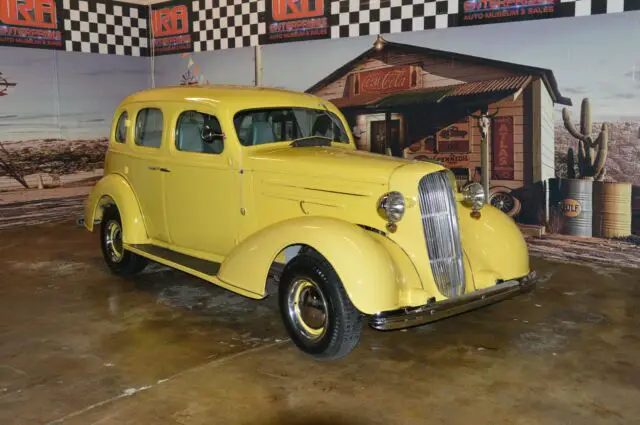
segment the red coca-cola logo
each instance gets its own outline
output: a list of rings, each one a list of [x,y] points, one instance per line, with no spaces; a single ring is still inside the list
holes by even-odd
[[[410,75],[411,69],[408,65],[407,67],[395,67],[388,69],[372,71],[361,72],[359,76],[359,83],[360,93],[381,93],[405,90],[411,88]]]

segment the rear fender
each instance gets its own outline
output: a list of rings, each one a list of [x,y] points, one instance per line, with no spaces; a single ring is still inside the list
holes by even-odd
[[[328,260],[340,278],[349,297],[356,308],[364,314],[374,314],[381,311],[396,309],[406,304],[408,297],[416,298],[416,293],[422,302],[428,298],[421,289],[420,281],[411,261],[402,250],[386,237],[369,232],[358,226],[338,219],[323,217],[300,217],[272,225],[254,234],[239,244],[223,262],[217,277],[224,283],[258,294],[265,295],[267,275],[271,265],[277,257],[281,258],[282,251],[289,247],[300,245],[311,247]]]
[[[98,181],[90,193],[84,208],[84,224],[88,231],[94,231],[94,223],[101,220],[106,206],[115,204],[119,211],[122,223],[124,244],[141,244],[149,242],[142,214],[136,197],[131,187],[122,176],[115,174],[109,174]]]

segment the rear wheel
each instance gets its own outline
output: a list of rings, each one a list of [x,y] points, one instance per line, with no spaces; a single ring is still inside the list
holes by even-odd
[[[278,295],[281,315],[287,330],[294,343],[304,352],[320,360],[333,360],[345,356],[357,346],[362,332],[363,323],[362,315],[352,304],[338,276],[327,260],[318,255],[309,255],[305,254],[294,258],[287,265],[280,279]]]
[[[122,224],[119,212],[116,206],[112,205],[106,208],[104,212],[101,227],[101,246],[104,259],[110,269],[114,274],[125,277],[134,275],[142,271],[148,263],[147,259],[124,249]]]

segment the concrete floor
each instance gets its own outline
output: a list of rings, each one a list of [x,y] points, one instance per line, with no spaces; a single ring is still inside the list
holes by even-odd
[[[532,260],[543,280],[532,294],[420,328],[389,333],[367,330],[359,347],[349,357],[333,363],[318,363],[301,354],[286,338],[273,300],[251,301],[176,272],[155,268],[131,282],[110,276],[102,263],[97,238],[69,222],[0,231],[0,425],[56,424],[81,425],[175,424],[330,425],[389,424],[580,424],[640,424],[640,272]]]

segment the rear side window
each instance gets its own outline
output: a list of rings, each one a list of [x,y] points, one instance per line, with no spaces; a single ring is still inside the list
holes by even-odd
[[[115,141],[119,143],[125,143],[127,134],[126,123],[127,118],[128,120],[128,115],[125,110],[120,116],[116,125],[115,132]]]
[[[156,108],[146,108],[139,111],[136,118],[135,141],[137,145],[147,147],[160,148],[163,134],[163,116],[161,110]]]

